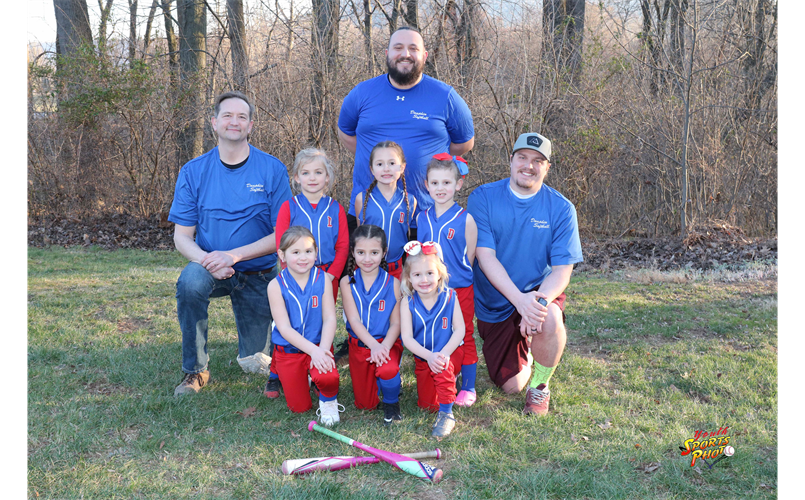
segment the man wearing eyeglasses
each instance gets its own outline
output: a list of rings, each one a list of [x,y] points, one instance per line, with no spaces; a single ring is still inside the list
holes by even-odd
[[[468,210],[478,225],[477,258],[474,266],[475,310],[479,335],[483,341],[483,352],[491,379],[507,393],[518,393],[528,386],[524,413],[542,415],[547,414],[550,395],[548,383],[563,353],[566,341],[564,322],[565,289],[569,283],[574,264],[583,261],[575,206],[558,192],[543,183],[550,169],[551,141],[537,133],[524,133],[516,140],[510,160],[510,177],[477,187],[468,198]]]

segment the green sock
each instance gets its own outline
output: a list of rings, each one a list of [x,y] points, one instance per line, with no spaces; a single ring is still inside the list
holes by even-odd
[[[539,362],[534,361],[533,366],[533,372],[532,377],[530,383],[530,388],[536,388],[542,384],[547,385],[557,366],[551,367],[545,367],[538,363]]]

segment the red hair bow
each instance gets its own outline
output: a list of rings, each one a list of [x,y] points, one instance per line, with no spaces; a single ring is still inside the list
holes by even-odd
[[[435,159],[441,161],[454,161],[459,170],[460,176],[465,177],[468,173],[468,163],[465,159],[460,156],[453,156],[448,153],[440,153],[432,157]]]
[[[441,260],[442,258],[440,246],[436,242],[430,241],[421,243],[415,240],[407,242],[403,249],[408,255],[413,256],[419,254],[420,252],[424,255],[437,255]]]

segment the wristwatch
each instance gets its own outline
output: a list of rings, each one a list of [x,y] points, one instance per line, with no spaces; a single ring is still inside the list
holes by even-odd
[[[543,298],[539,298],[537,302],[542,305],[546,307],[547,307],[547,301]]]

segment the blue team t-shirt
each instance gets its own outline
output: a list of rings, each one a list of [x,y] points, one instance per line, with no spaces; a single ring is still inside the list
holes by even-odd
[[[409,89],[398,89],[389,82],[387,73],[360,83],[344,98],[337,125],[342,132],[357,139],[353,177],[353,187],[350,199],[349,214],[354,215],[354,201],[357,194],[366,190],[372,180],[369,157],[371,150],[378,142],[391,140],[400,144],[406,157],[406,168],[405,173],[408,189],[420,202],[420,210],[426,209],[434,203],[425,188],[425,172],[428,161],[436,154],[448,152],[450,143],[464,143],[475,137],[471,112],[465,102],[451,86],[425,75],[417,85]]]
[[[250,145],[250,152],[246,163],[236,169],[230,169],[221,162],[218,147],[188,162],[180,171],[168,220],[181,226],[196,226],[196,242],[204,251],[229,250],[249,244],[273,233],[280,206],[292,196],[286,166],[276,158]],[[275,266],[277,258],[275,253],[235,264],[234,269],[241,272],[265,270]]]
[[[479,186],[469,196],[467,209],[474,219],[478,228],[477,246],[495,250],[497,257],[513,282],[521,292],[531,291],[538,286],[551,271],[551,266],[575,264],[583,261],[576,211],[572,203],[557,191],[544,184],[535,195],[527,199],[521,199],[515,196],[509,185],[510,178]],[[489,281],[482,271],[477,259],[473,267],[474,279],[475,314],[478,319],[490,323],[498,323],[509,317],[515,308]]]

